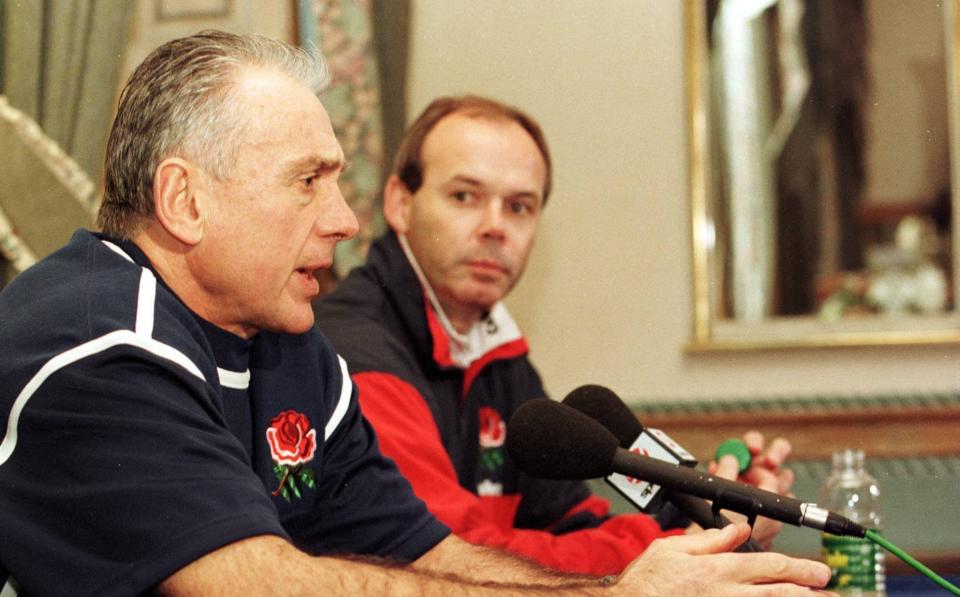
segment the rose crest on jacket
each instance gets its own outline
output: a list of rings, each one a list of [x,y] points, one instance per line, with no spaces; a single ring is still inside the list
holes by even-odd
[[[313,459],[316,449],[316,430],[312,428],[307,415],[291,410],[286,410],[275,416],[266,432],[266,437],[274,463],[273,468],[279,482],[278,488],[271,493],[275,496],[280,496],[288,502],[294,498],[301,499],[301,486],[315,488],[316,484],[314,472],[304,464]]]
[[[502,447],[506,438],[506,424],[498,411],[490,407],[480,407],[478,411],[480,456],[480,466],[486,478],[482,479],[476,488],[479,495],[502,495],[502,484],[494,480],[499,477],[498,473],[503,466],[504,460]]]

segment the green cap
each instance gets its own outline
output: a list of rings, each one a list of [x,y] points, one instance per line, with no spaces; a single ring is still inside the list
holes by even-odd
[[[743,473],[749,469],[751,461],[751,457],[749,449],[745,443],[739,439],[732,438],[726,440],[720,444],[715,453],[715,460],[719,461],[724,455],[733,455],[737,459],[739,466],[739,473]]]

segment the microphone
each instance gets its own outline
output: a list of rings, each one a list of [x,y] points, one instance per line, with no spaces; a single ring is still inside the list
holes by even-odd
[[[865,537],[866,528],[812,503],[808,503],[687,468],[636,455],[620,447],[617,438],[600,424],[573,408],[546,398],[529,400],[515,412],[509,423],[506,443],[509,455],[522,470],[535,477],[562,480],[579,480],[603,477],[615,472],[645,480],[676,492],[684,493],[711,500],[716,508],[728,509],[753,518],[760,515],[796,526],[805,526],[840,536]]]
[[[570,392],[562,403],[579,411],[601,424],[617,438],[619,447],[660,460],[693,468],[698,463],[694,457],[659,430],[645,428],[637,419],[629,408],[613,391],[599,385],[584,385]],[[615,474],[606,477],[607,482],[642,511],[650,513],[658,511],[668,494],[655,484]]]
[[[597,385],[585,385],[572,390],[562,403],[588,416],[602,425],[616,437],[621,448],[667,462],[693,468],[697,463],[696,459],[662,431],[643,426],[625,403],[610,389]],[[671,503],[688,518],[703,528],[720,528],[730,523],[729,519],[713,511],[709,503],[691,495],[664,490],[650,482],[614,473],[604,480],[641,511],[651,513],[659,511],[665,499]],[[756,551],[761,549],[754,541],[745,548]]]

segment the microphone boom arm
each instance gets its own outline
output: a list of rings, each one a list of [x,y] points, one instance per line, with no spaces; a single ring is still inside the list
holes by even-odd
[[[656,484],[673,491],[684,493],[713,501],[715,511],[725,509],[741,513],[751,518],[760,515],[796,526],[803,526],[828,532],[835,535],[865,537],[866,528],[811,503],[804,503],[796,499],[707,474],[703,472],[658,461],[654,459],[641,457],[617,447],[610,466],[614,471]]]

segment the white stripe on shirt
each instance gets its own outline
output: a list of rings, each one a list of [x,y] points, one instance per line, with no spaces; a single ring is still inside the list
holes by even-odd
[[[217,369],[220,385],[227,388],[239,390],[245,390],[248,388],[251,376],[249,369],[242,372],[228,370],[218,367]]]
[[[143,268],[141,275],[138,293],[137,311],[135,327],[135,333],[146,338],[151,338],[154,325],[154,318],[156,290],[157,280],[150,270]]]
[[[342,376],[342,381],[340,397],[332,415],[325,426],[324,433],[324,442],[330,437],[345,417],[351,400],[353,385],[348,370],[346,362],[343,358],[338,355],[338,360],[340,365]]]
[[[7,581],[4,585],[0,591],[0,597],[17,597],[18,592],[14,585],[14,581],[12,577],[9,577]]]
[[[103,352],[116,346],[125,345],[137,347],[166,360],[172,361],[200,379],[205,380],[199,368],[185,354],[173,347],[150,338],[146,338],[128,330],[117,330],[61,353],[46,362],[21,391],[14,402],[10,413],[4,438],[0,445],[0,465],[4,464],[12,454],[17,442],[17,429],[19,417],[27,403],[44,382],[52,375],[61,369],[84,358]]]

